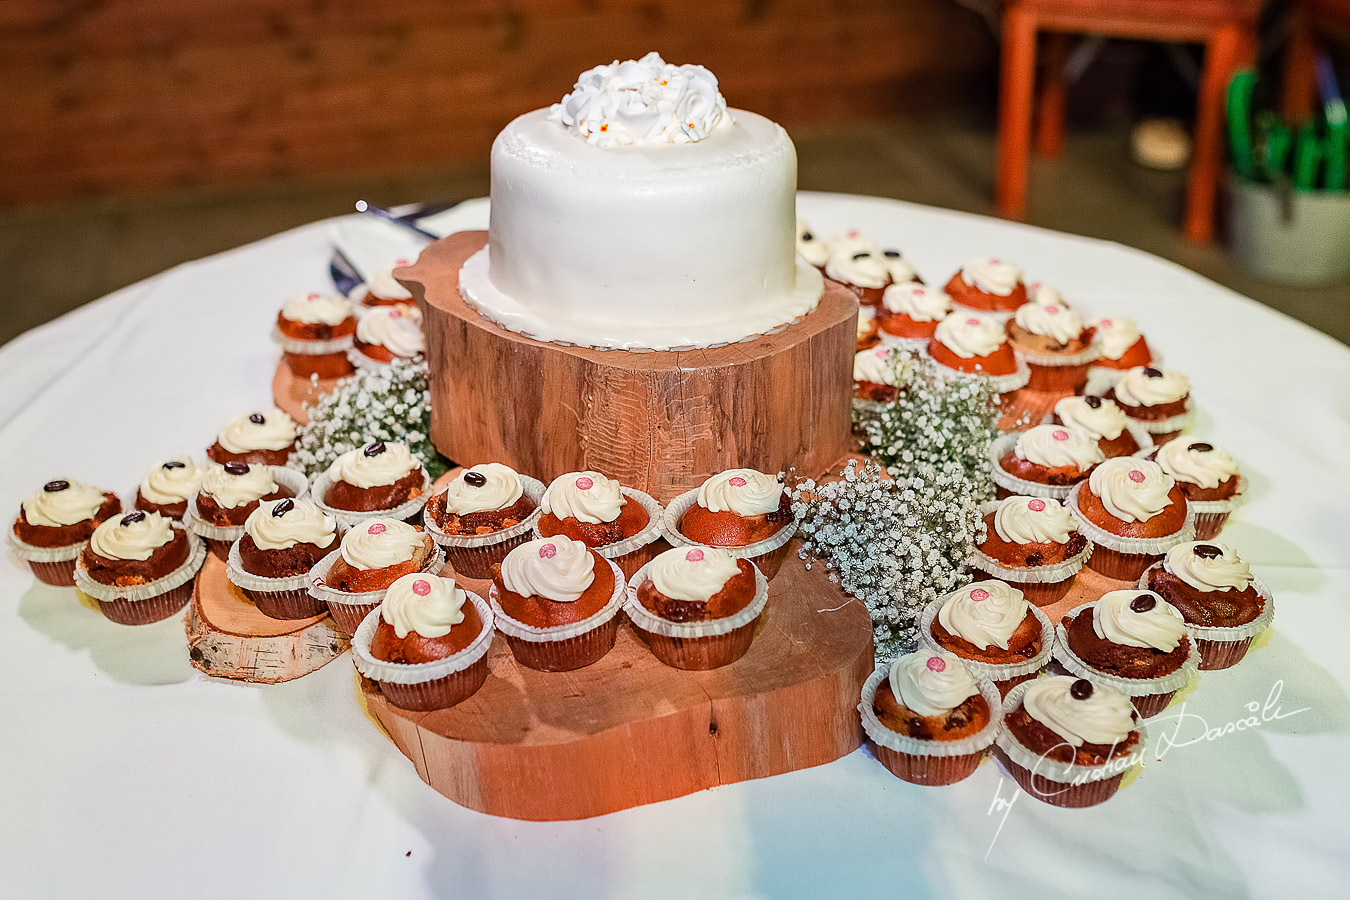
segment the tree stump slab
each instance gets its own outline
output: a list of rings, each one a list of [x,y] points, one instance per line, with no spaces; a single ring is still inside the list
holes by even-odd
[[[341,378],[322,378],[316,379],[304,378],[294,375],[284,359],[278,362],[272,385],[273,400],[276,406],[286,412],[300,425],[308,424],[309,417],[305,406],[316,404],[320,397],[333,391]]]

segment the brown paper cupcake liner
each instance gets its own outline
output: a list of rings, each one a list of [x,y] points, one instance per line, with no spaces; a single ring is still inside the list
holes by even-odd
[[[1247,484],[1245,477],[1239,474],[1237,487],[1233,496],[1224,500],[1193,500],[1188,503],[1195,513],[1195,534],[1197,540],[1211,540],[1217,537],[1222,531],[1231,514],[1243,505],[1247,498],[1246,490]]]
[[[328,610],[327,605],[311,596],[305,588],[293,590],[274,592],[266,592],[243,589],[245,596],[252,600],[259,611],[270,618],[281,620],[294,620],[310,618],[325,614]]]
[[[105,617],[114,623],[133,626],[149,624],[169,618],[181,611],[191,599],[194,583],[190,581],[152,599],[139,601],[118,600],[110,601],[96,600],[100,610]]]
[[[61,587],[70,587],[75,585],[74,576],[77,558],[87,544],[87,540],[59,547],[41,547],[22,541],[10,530],[8,537],[9,544],[15,556],[27,563],[36,578],[46,584]]]
[[[76,560],[72,559],[67,561],[47,562],[28,561],[28,565],[36,578],[46,584],[58,587],[75,587],[75,576]]]

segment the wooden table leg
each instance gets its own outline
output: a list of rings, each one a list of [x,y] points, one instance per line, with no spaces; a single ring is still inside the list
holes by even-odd
[[[1034,147],[1037,155],[1051,158],[1058,157],[1062,151],[1066,94],[1066,67],[1073,43],[1072,35],[1058,32],[1050,32],[1045,35],[1041,70],[1037,90]]]
[[[1030,137],[1036,50],[1036,20],[1033,12],[1013,5],[1006,12],[1003,23],[1003,45],[1001,63],[998,154],[995,203],[998,214],[1010,218],[1021,218],[1025,208],[1028,154]]]
[[[1245,54],[1250,53],[1255,44],[1249,29],[1236,23],[1215,29],[1207,42],[1203,74],[1198,97],[1195,130],[1195,145],[1185,213],[1185,234],[1191,241],[1208,242],[1213,237],[1215,201],[1223,163],[1224,99],[1231,76],[1241,64]]]

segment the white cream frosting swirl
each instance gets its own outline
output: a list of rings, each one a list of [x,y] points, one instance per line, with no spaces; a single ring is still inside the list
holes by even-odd
[[[614,521],[618,516],[625,501],[619,482],[590,470],[565,474],[558,477],[549,485],[542,499],[541,508],[544,514],[551,514],[560,519],[571,518],[590,524]]]
[[[871,238],[856,229],[834,235],[825,242],[831,256],[838,254],[844,254],[848,255],[865,250],[881,255],[881,247]]]
[[[446,513],[462,516],[477,512],[501,510],[514,505],[523,494],[523,486],[517,471],[501,463],[486,463],[473,466],[463,470],[452,479],[443,493]],[[475,473],[483,477],[484,484],[476,486],[464,481],[467,473]]]
[[[1123,742],[1134,728],[1134,708],[1129,698],[1115,689],[1093,684],[1091,694],[1084,699],[1076,699],[1070,692],[1078,679],[1071,676],[1052,676],[1032,681],[1023,695],[1022,704],[1028,714],[1076,748],[1086,743],[1111,746]]]
[[[308,498],[293,499],[283,498],[271,501],[263,501],[246,519],[244,529],[259,549],[266,550],[288,549],[298,544],[311,544],[321,548],[330,547],[336,538],[336,522]],[[283,507],[279,515],[277,507]]]
[[[648,576],[659,593],[672,599],[693,602],[706,602],[724,588],[727,582],[739,572],[738,560],[725,550],[713,548],[691,548],[677,547],[657,555],[649,565]]]
[[[149,559],[155,550],[169,543],[174,535],[169,521],[156,512],[135,511],[107,519],[96,528],[90,539],[90,548],[99,556],[107,559],[143,561]]]
[[[1097,439],[1114,440],[1118,438],[1127,426],[1127,417],[1124,412],[1114,401],[1105,398],[1077,396],[1068,396],[1057,401],[1054,408],[1055,415],[1065,424],[1094,435]]]
[[[1007,296],[1013,293],[1022,278],[1022,270],[1015,264],[1004,260],[993,258],[979,258],[967,262],[962,271],[962,278],[968,284],[987,294],[1002,296]]]
[[[1173,478],[1154,462],[1133,457],[1115,457],[1100,463],[1089,476],[1088,487],[1101,501],[1105,509],[1115,518],[1128,522],[1144,522],[1161,513],[1169,504],[1169,493],[1175,485]]]
[[[1176,648],[1185,634],[1184,619],[1179,611],[1154,592],[1135,590],[1118,590],[1105,593],[1095,604],[1092,611],[1093,629],[1098,638],[1120,645],[1141,648],[1151,648],[1170,653]],[[1151,599],[1153,604],[1137,602],[1144,597]]]
[[[465,619],[464,607],[467,598],[452,579],[418,573],[412,573],[400,577],[389,586],[380,607],[382,620],[391,626],[399,639],[406,638],[412,631],[427,639],[442,638]]]
[[[837,281],[865,288],[882,288],[890,281],[890,271],[885,258],[879,250],[867,247],[846,246],[840,249],[833,249],[825,268],[826,276]]]
[[[1028,297],[1031,302],[1041,304],[1067,306],[1060,291],[1052,285],[1042,282],[1035,282],[1027,286]]]
[[[269,409],[256,411],[239,416],[226,423],[217,435],[217,440],[220,446],[231,453],[240,454],[258,450],[277,451],[288,449],[296,439],[297,427],[293,419],[281,409],[274,407]]]
[[[76,524],[93,518],[105,500],[103,493],[96,487],[70,479],[59,479],[49,482],[21,503],[24,515],[30,525],[48,527],[60,527]],[[47,490],[58,485],[66,485],[57,490]]]
[[[884,249],[882,253],[891,281],[895,283],[916,282],[918,278],[918,273],[912,265],[898,250],[890,249]]]
[[[515,548],[504,559],[501,570],[502,582],[506,589],[521,596],[538,596],[556,602],[576,602],[594,581],[594,556],[585,544],[561,535],[529,541]]]
[[[1156,454],[1154,459],[1167,473],[1177,480],[1208,489],[1216,488],[1223,482],[1237,475],[1239,470],[1236,461],[1225,451],[1208,443],[1179,438],[1168,442]]]
[[[1215,541],[1197,541],[1179,544],[1168,551],[1164,559],[1165,569],[1196,590],[1207,592],[1231,590],[1243,591],[1251,586],[1253,578],[1249,567],[1228,545]]]
[[[1003,541],[1020,544],[1049,543],[1066,544],[1076,529],[1072,517],[1066,508],[1056,499],[1012,496],[1000,501],[994,515],[994,530]]]
[[[980,693],[974,677],[958,657],[945,650],[921,650],[897,657],[890,666],[888,678],[891,691],[898,703],[922,717],[932,717],[946,714],[971,697]]]
[[[936,339],[960,358],[966,359],[987,357],[997,351],[1007,338],[1003,324],[990,317],[978,315],[963,311],[957,311],[948,315],[940,321],[935,331]]]
[[[1074,310],[1060,304],[1035,302],[1021,305],[1016,311],[1014,317],[1017,324],[1030,333],[1048,337],[1063,345],[1079,337],[1084,329],[1082,320]]]
[[[964,639],[983,650],[992,645],[1007,650],[1009,639],[1027,616],[1028,604],[1021,591],[1003,582],[988,580],[975,583],[946,595],[938,612],[938,621],[948,632]]]
[[[368,488],[393,484],[419,468],[420,464],[412,455],[408,446],[401,442],[387,442],[377,441],[346,452],[337,457],[327,470],[327,474],[331,480],[344,482],[359,488]]]
[[[1137,343],[1142,336],[1135,321],[1129,318],[1115,317],[1098,319],[1093,325],[1096,330],[1095,340],[1100,345],[1103,359],[1118,360],[1132,347]]]
[[[1014,455],[1018,458],[1040,466],[1053,467],[1072,466],[1082,472],[1105,459],[1096,436],[1089,432],[1067,425],[1044,424],[1032,427],[1019,436],[1014,447]]]
[[[767,514],[778,510],[783,494],[783,482],[775,475],[771,475],[749,468],[726,470],[710,477],[700,486],[697,497],[698,505],[714,513],[730,511],[740,516],[754,516]]]
[[[1179,372],[1146,367],[1136,367],[1126,371],[1114,386],[1114,396],[1119,403],[1133,407],[1144,407],[1174,402],[1188,395],[1190,388],[1189,379]]]
[[[882,345],[855,353],[853,371],[854,382],[868,382],[885,385],[896,385],[898,381],[898,373],[892,360],[889,348]]]
[[[324,324],[334,327],[354,316],[352,305],[346,297],[336,293],[310,292],[289,297],[283,305],[282,316],[291,321],[312,324]]]
[[[886,288],[883,297],[883,305],[892,313],[904,315],[916,322],[932,322],[941,320],[952,311],[952,300],[945,292],[911,281],[897,282]]]
[[[370,296],[386,300],[403,301],[412,301],[413,297],[412,293],[393,277],[393,269],[406,264],[406,262],[401,262],[393,266],[382,268],[374,271],[366,278],[365,283]]]
[[[796,247],[797,253],[813,266],[822,267],[829,261],[829,249],[826,242],[813,232],[805,222],[798,217],[796,224],[797,228]]]
[[[199,491],[213,498],[220,508],[231,509],[245,505],[277,490],[277,484],[269,467],[264,465],[249,465],[246,472],[234,474],[226,470],[222,465],[212,464],[205,469]]]
[[[144,499],[154,504],[167,505],[183,501],[192,495],[199,487],[205,468],[200,466],[189,457],[177,457],[163,462],[148,471],[139,484],[139,492]]]
[[[581,74],[570,93],[551,108],[550,119],[560,122],[571,133],[599,147],[643,146],[690,143],[707,138],[717,127],[733,122],[715,76],[701,65],[669,65],[654,51],[639,59],[598,66]]]
[[[425,353],[425,340],[421,327],[422,316],[417,307],[400,304],[396,305],[370,308],[358,321],[356,336],[364,344],[382,346],[397,357],[412,358]]]
[[[425,546],[423,533],[405,522],[387,517],[375,517],[363,521],[344,535],[341,541],[341,556],[348,564],[357,569],[366,570],[384,568],[406,562],[414,558],[419,549]]]

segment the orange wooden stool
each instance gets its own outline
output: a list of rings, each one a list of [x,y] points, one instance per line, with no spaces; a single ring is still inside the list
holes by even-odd
[[[1064,65],[1073,34],[1082,34],[1172,42],[1199,42],[1207,48],[1198,99],[1193,155],[1185,214],[1185,235],[1195,241],[1208,241],[1212,237],[1215,200],[1222,164],[1222,145],[1225,89],[1233,72],[1255,57],[1256,24],[1262,0],[1003,0],[1004,13],[1001,69],[996,207],[1000,216],[1020,218],[1025,209],[1028,154],[1031,137],[1038,32],[1048,32],[1044,75],[1039,96],[1035,98],[1037,123],[1036,151],[1044,155],[1057,155],[1063,139]]]
[[[1290,35],[1284,63],[1281,106],[1287,120],[1295,124],[1308,120],[1313,114],[1317,90],[1315,75],[1315,65],[1321,42],[1325,40],[1333,40],[1343,44],[1350,44],[1350,0],[1294,0],[1291,4]]]

